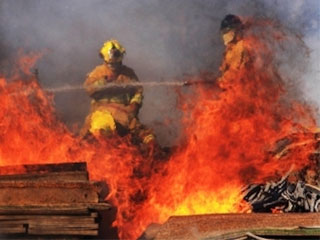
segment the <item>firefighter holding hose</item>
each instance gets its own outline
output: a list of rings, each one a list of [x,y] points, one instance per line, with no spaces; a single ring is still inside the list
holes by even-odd
[[[229,84],[227,79],[233,79],[241,69],[247,66],[250,61],[250,58],[248,50],[243,39],[244,25],[239,17],[235,15],[230,14],[225,16],[221,23],[220,30],[221,35],[223,40],[223,42],[226,47],[222,64],[220,67],[220,71],[222,75],[218,80],[219,86],[224,89],[228,87]]]
[[[100,136],[109,136],[116,134],[123,136],[131,134],[135,142],[146,145],[153,149],[155,137],[152,131],[141,124],[138,118],[139,109],[141,108],[143,96],[143,89],[141,85],[137,84],[139,81],[134,71],[121,63],[126,52],[125,48],[116,40],[112,39],[104,43],[100,51],[100,57],[104,60],[103,64],[96,67],[93,71],[89,73],[85,81],[84,86],[91,99],[91,108],[90,113],[85,120],[85,124],[81,132],[82,136],[94,135],[95,137]]]

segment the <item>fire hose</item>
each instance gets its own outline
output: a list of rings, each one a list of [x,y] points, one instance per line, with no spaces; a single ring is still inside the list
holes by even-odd
[[[115,91],[118,89],[130,88],[139,87],[155,87],[162,86],[171,87],[169,86],[176,87],[182,87],[200,85],[207,85],[205,84],[211,85],[209,84],[214,85],[214,81],[209,81],[203,80],[205,81],[162,81],[144,82],[140,82],[124,83],[126,84],[120,83],[108,83],[107,85],[99,87],[102,91],[103,90],[109,89]],[[66,86],[57,87],[53,88],[44,88],[44,90],[49,92],[56,93],[63,92],[76,91],[85,89],[83,85],[74,86],[70,85],[66,85]]]

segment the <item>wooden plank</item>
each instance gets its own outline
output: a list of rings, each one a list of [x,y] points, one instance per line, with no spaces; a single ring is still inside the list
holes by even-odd
[[[79,171],[87,171],[87,166],[86,162],[78,162],[74,163],[61,163],[55,164],[57,163],[51,164],[46,164],[26,165],[6,166],[4,166],[0,167],[0,175],[18,174],[29,173],[39,173],[54,172],[58,172]]]
[[[11,180],[18,181],[16,180],[33,181],[46,181],[50,180],[59,181],[87,181],[89,180],[88,176],[88,172],[82,171],[75,171],[73,172],[59,172],[39,173],[34,173],[30,174],[30,173],[26,174],[10,175],[0,175],[0,181],[7,181]]]
[[[5,215],[14,214],[22,214],[20,215],[27,214],[25,215],[33,214],[37,214],[48,215],[52,214],[71,215],[79,215],[88,214],[90,213],[89,209],[85,206],[71,206],[68,204],[69,206],[62,206],[56,205],[50,206],[32,206],[28,205],[14,206],[0,206],[0,215],[2,215],[7,214]]]
[[[64,182],[42,181],[0,181],[0,205],[19,205],[23,204],[30,205],[50,203],[99,203],[99,198],[98,194],[99,190],[98,186],[93,182]]]
[[[92,217],[86,218],[80,218],[77,216],[75,216],[67,218],[61,218],[51,217],[49,216],[45,217],[37,216],[37,218],[20,218],[12,219],[0,220],[0,225],[7,224],[35,224],[39,224],[46,225],[44,224],[51,225],[63,225],[61,226],[68,225],[75,225],[77,226],[87,224],[94,224],[95,222],[95,218],[90,218]]]
[[[39,236],[23,234],[5,234],[5,240],[47,240],[45,239],[54,240],[77,240],[86,239],[86,237],[85,236],[81,236],[69,235],[68,236],[60,235],[53,236],[47,235],[43,235]]]
[[[65,222],[72,221],[80,223],[94,223],[95,219],[92,215],[84,216],[79,215],[81,216],[74,215],[76,216],[70,215],[72,216],[54,215],[6,215],[0,215],[0,226],[4,223],[5,223],[9,221],[17,221],[21,220],[32,221],[55,221],[60,222],[67,221]]]
[[[98,217],[98,213],[97,212],[93,212],[89,215],[93,218],[97,218]],[[107,208],[107,210],[109,209],[111,208]]]
[[[0,190],[7,188],[56,188],[54,187],[69,189],[75,188],[88,189],[92,189],[98,191],[100,188],[101,183],[100,182],[96,182],[90,181],[84,182],[80,181],[70,182],[55,180],[57,181],[36,181],[38,180],[32,181],[26,181],[20,180],[14,181],[10,180],[12,181],[0,181]]]
[[[4,226],[14,226],[18,224],[26,226],[32,225],[36,225],[45,227],[49,227],[54,226],[62,228],[77,228],[75,227],[81,228],[92,227],[96,225],[98,223],[95,223],[94,218],[92,222],[86,221],[88,222],[80,221],[76,221],[75,219],[67,221],[65,220],[60,222],[56,220],[44,219],[40,220],[33,219],[29,220],[22,220],[8,221],[0,222],[0,224],[4,224]]]
[[[98,234],[98,230],[91,230],[73,229],[62,229],[57,232],[55,229],[51,230],[41,229],[36,229],[32,228],[28,230],[28,234],[31,235],[50,235],[50,237],[53,235],[62,235],[81,236],[97,236]]]
[[[34,225],[33,224],[28,226],[28,234],[33,235],[76,235],[81,236],[79,235],[92,236],[97,236],[98,234],[98,224],[94,224],[86,226],[76,227],[71,227],[73,226],[67,227],[61,227],[60,225],[54,226]]]
[[[108,203],[89,203],[91,204],[87,204],[88,208],[91,210],[95,211],[99,211],[110,210],[111,209],[111,205]]]
[[[207,240],[222,240],[237,239],[243,236],[246,236],[248,232],[258,236],[263,237],[267,236],[269,237],[273,236],[282,237],[309,237],[320,236],[320,228],[318,229],[311,229],[296,228],[292,229],[265,229],[263,230],[249,229],[245,231],[235,232],[207,238]]]
[[[23,226],[23,224],[15,222],[0,222],[0,230],[1,228],[16,227]]]
[[[59,224],[53,224],[35,223],[30,223],[28,229],[32,228],[52,230],[54,229],[69,230],[73,230],[77,229],[81,230],[93,230],[98,229],[99,225],[100,224],[95,223],[85,224],[78,225],[80,224],[73,224],[71,223],[67,225]]]
[[[9,215],[13,214],[18,215],[88,215],[92,214],[96,215],[98,213],[92,213],[92,211],[99,210],[107,210],[111,209],[111,205],[107,203],[78,203],[56,204],[51,204],[45,203],[47,204],[42,204],[30,205],[24,204],[12,206],[0,206],[0,215]]]
[[[320,238],[320,228],[318,229],[317,229],[298,228],[294,229],[265,229],[261,230],[261,229],[251,231],[256,235],[267,236],[309,236],[319,236]]]
[[[91,203],[98,202],[98,195],[95,191],[88,189],[70,189],[66,190],[61,188],[15,188],[11,189],[0,189],[0,204],[4,205],[12,205],[12,206],[23,203],[25,204],[58,203]]]
[[[26,233],[27,230],[25,229],[27,228],[22,225],[18,225],[14,226],[5,226],[1,227],[0,225],[0,234],[19,234]]]
[[[155,239],[183,239],[190,240],[202,238],[211,238],[233,232],[242,231],[246,231],[251,229],[262,230],[269,228],[294,228],[300,226],[320,226],[320,213],[292,213],[280,214],[258,213],[252,214],[216,214],[204,215],[182,216],[176,216],[172,217],[164,224],[160,228]]]
[[[98,230],[82,230],[74,229],[76,230],[71,229],[59,230],[59,232],[58,232],[55,230],[48,230],[42,229],[44,230],[34,229],[30,229],[30,235],[51,235],[49,236],[56,235],[62,235],[81,236],[97,236],[98,234]]]
[[[5,240],[43,240],[47,239],[54,240],[77,240],[86,239],[86,237],[85,236],[81,236],[69,235],[68,236],[60,235],[53,236],[47,235],[37,236],[33,235],[21,234],[4,234]]]

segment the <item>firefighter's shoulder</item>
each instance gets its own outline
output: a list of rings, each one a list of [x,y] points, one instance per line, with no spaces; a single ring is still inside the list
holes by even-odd
[[[106,64],[103,64],[96,66],[91,72],[87,74],[87,77],[90,78],[98,78],[108,75],[109,71],[108,66],[107,68]]]
[[[121,74],[131,79],[138,81],[138,78],[134,70],[131,68],[125,65],[122,65],[121,70]]]

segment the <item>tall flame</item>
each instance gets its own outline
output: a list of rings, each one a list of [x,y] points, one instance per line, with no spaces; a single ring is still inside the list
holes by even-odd
[[[285,162],[273,155],[272,150],[276,141],[294,133],[300,133],[295,137],[308,138],[308,131],[316,127],[312,112],[309,107],[296,100],[286,91],[287,87],[274,61],[274,49],[254,35],[247,35],[244,40],[245,47],[252,57],[252,61],[250,65],[222,75],[224,91],[217,93],[213,78],[211,87],[199,87],[190,95],[185,95],[182,107],[185,115],[181,122],[184,126],[184,141],[171,156],[169,160],[164,161],[143,157],[135,146],[131,144],[129,137],[105,139],[92,139],[88,141],[72,135],[63,123],[57,119],[50,95],[43,91],[35,79],[10,81],[0,78],[0,165],[15,165],[33,163],[47,163],[87,161],[91,180],[106,180],[111,189],[108,198],[118,209],[114,225],[118,227],[120,239],[136,239],[151,222],[162,223],[171,215],[183,215],[209,213],[236,212],[241,211],[241,188],[244,184],[283,174],[294,164],[295,168],[299,169],[308,164],[307,157],[308,149],[286,156]],[[289,40],[275,33],[272,40],[282,41]]]

